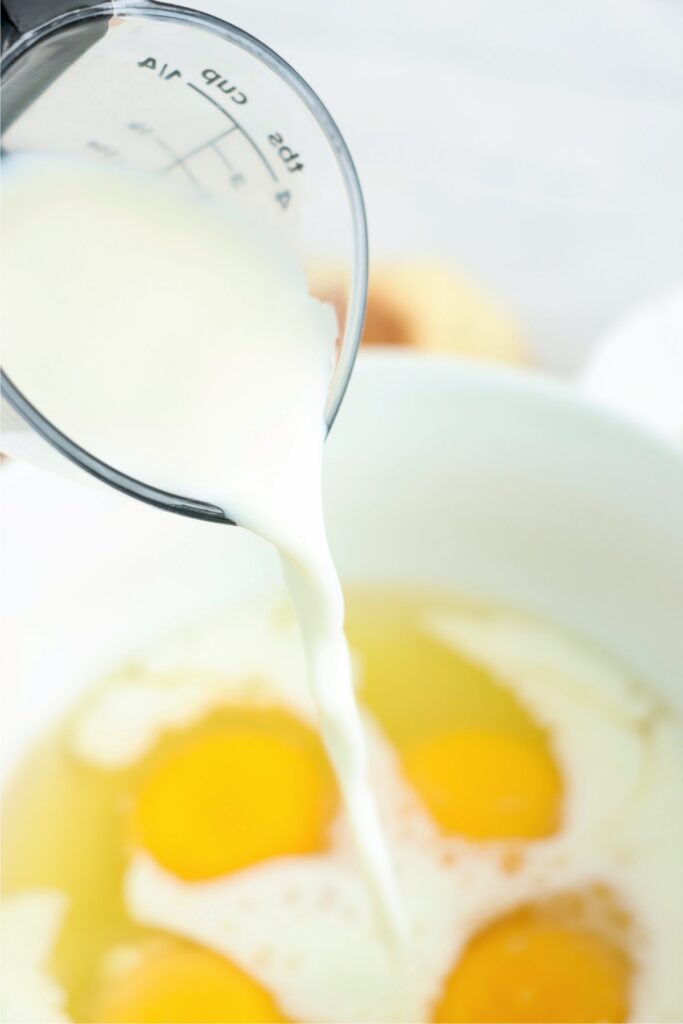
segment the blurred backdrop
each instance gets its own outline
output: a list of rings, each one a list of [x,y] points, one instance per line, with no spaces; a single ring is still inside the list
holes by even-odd
[[[670,288],[683,274],[683,5],[676,0],[391,0],[194,0],[193,6],[215,13],[260,37],[293,64],[316,89],[341,127],[356,161],[367,200],[372,256],[375,262],[427,260],[448,265],[482,285],[518,325],[536,361],[563,373],[578,368],[596,335],[629,308]]]

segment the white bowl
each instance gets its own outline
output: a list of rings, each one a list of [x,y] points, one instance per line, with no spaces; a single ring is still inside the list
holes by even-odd
[[[523,373],[387,351],[363,355],[326,451],[326,508],[334,552],[344,580],[430,584],[501,601],[536,612],[585,636],[616,655],[658,689],[683,702],[683,456],[677,448],[574,394],[569,388]],[[267,545],[238,529],[180,519],[136,503],[101,487],[87,487],[17,464],[4,472],[4,764],[10,766],[38,733],[107,667],[146,641],[278,580],[277,559]]]

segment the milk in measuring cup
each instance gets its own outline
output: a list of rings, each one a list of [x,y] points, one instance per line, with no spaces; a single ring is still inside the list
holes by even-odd
[[[176,494],[190,494],[223,508],[227,516],[276,545],[303,633],[311,684],[318,706],[323,737],[343,794],[360,861],[386,935],[400,949],[405,941],[405,924],[391,863],[366,775],[366,756],[343,626],[343,596],[326,539],[321,502],[321,463],[325,430],[324,413],[338,330],[333,309],[309,296],[304,274],[286,252],[234,211],[185,200],[150,181],[73,164],[21,158],[8,173],[3,197],[4,370],[39,410],[73,441],[119,470]]]

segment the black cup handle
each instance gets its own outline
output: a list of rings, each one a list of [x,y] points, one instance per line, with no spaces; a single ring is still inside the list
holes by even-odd
[[[96,5],[101,0],[3,0],[2,7],[3,44],[7,45],[4,37],[6,32],[12,37],[11,42],[17,37],[60,15],[67,14],[75,9]]]
[[[0,6],[2,25],[2,76],[3,88],[2,127],[3,133],[38,96],[91,46],[106,34],[108,21],[107,5],[98,0],[1,0]],[[33,52],[31,48],[17,61],[9,51],[13,44],[24,37],[29,38],[32,31],[60,16],[99,5],[102,7],[102,18],[98,17],[46,38],[44,44]]]
[[[1,50],[3,54],[11,46],[23,35],[30,32],[45,23],[61,15],[65,15],[78,9],[97,6],[102,0],[3,0],[0,4],[1,30]]]

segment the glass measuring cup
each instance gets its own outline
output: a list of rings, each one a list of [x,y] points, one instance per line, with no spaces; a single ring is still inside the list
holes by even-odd
[[[296,72],[264,44],[228,23],[192,10],[150,0],[73,3],[68,0],[11,0],[3,13],[22,12],[6,29],[19,29],[2,58],[3,102],[2,159],[29,152],[74,157],[167,178],[186,192],[239,203],[271,232],[275,231],[308,274],[315,295],[315,268],[321,265],[338,267],[335,300],[340,323],[336,361],[324,416],[329,430],[344,395],[360,340],[367,287],[367,234],[362,196],[352,160],[340,132],[317,96]],[[3,446],[5,451],[67,471],[70,464],[143,501],[193,517],[229,522],[223,510],[196,497],[179,496],[126,474],[124,466],[111,466],[76,444],[31,403],[30,381],[15,380],[2,372]],[[32,9],[44,18],[47,7],[60,11],[48,21],[25,22]]]

